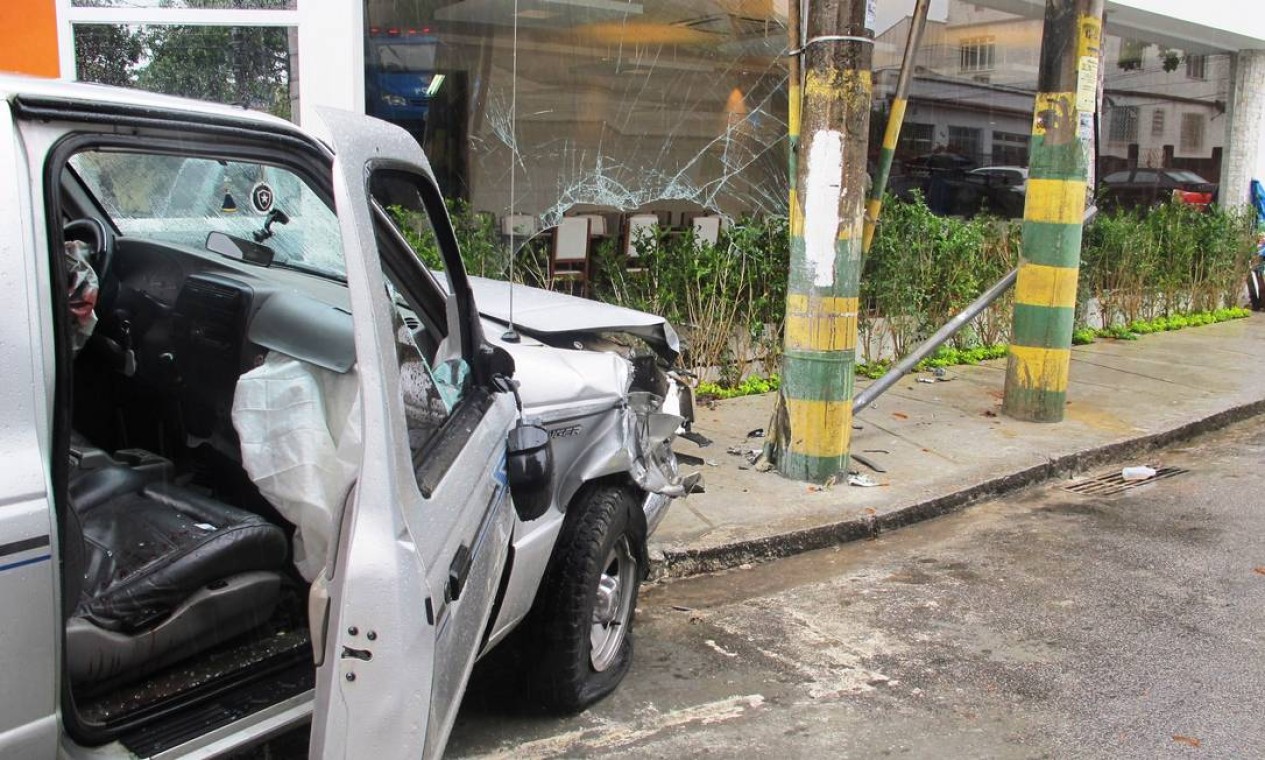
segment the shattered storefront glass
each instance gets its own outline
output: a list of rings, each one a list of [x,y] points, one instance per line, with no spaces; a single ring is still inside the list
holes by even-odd
[[[786,0],[643,0],[462,0],[450,3],[403,0],[367,1],[366,106],[369,112],[403,124],[422,140],[447,193],[497,217],[526,215],[543,227],[574,211],[653,211],[668,226],[681,226],[692,213],[784,214],[786,210],[787,53]],[[1036,11],[1024,17],[957,0],[934,0],[920,52],[890,189],[906,199],[918,192],[936,212],[970,216],[983,210],[1011,217],[1021,215],[1043,20]],[[1103,65],[1106,94],[1098,123],[1100,154],[1098,171],[1117,195],[1142,192],[1119,186],[1140,178],[1120,171],[1152,167],[1189,171],[1215,183],[1219,175],[1229,83],[1229,56],[1109,35]],[[911,2],[881,0],[875,5],[874,114],[867,162],[872,173],[894,92],[910,24]]]
[[[417,130],[447,194],[467,198],[473,207],[504,215],[513,210],[549,224],[575,206],[626,211],[649,209],[669,215],[708,211],[780,214],[786,207],[785,7],[766,1],[724,3],[600,0],[468,0],[444,5],[370,0],[366,74],[367,110]]]

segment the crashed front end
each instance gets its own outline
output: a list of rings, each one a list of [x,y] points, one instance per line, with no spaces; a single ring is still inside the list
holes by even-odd
[[[555,502],[561,510],[585,482],[612,475],[625,474],[644,492],[643,506],[649,535],[662,520],[671,501],[699,487],[701,475],[681,472],[672,444],[678,433],[688,430],[693,420],[693,392],[686,376],[673,367],[681,349],[674,329],[661,317],[516,284],[513,289],[513,335],[506,340],[511,325],[509,285],[503,282],[471,278],[488,337],[513,355],[525,422],[544,426],[550,433],[557,476]]]

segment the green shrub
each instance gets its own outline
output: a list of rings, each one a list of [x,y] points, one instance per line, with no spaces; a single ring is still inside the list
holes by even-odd
[[[680,234],[663,231],[637,245],[639,271],[630,271],[616,238],[605,239],[593,254],[590,297],[664,316],[680,330],[687,347],[685,362],[728,389],[740,387],[754,360],[756,374],[770,375],[779,369],[789,266],[789,235],[784,216],[737,219],[713,246],[699,242],[690,229]],[[1084,231],[1074,344],[1092,343],[1096,336],[1123,339],[1246,316],[1237,304],[1254,250],[1252,217],[1246,210],[1202,209],[1170,203],[1144,214],[1133,212],[1103,213]],[[982,216],[971,219],[935,216],[920,199],[905,203],[889,196],[864,268],[860,291],[858,376],[878,377],[889,368],[883,354],[905,355],[1018,264],[1022,223]],[[970,363],[1005,355],[1014,300],[1009,292],[957,334],[925,367]],[[449,212],[470,273],[503,279],[509,276],[509,255],[490,215],[475,213],[462,201],[449,201]],[[427,266],[443,267],[430,228],[399,208],[389,209]],[[547,287],[547,240],[540,238],[517,257],[515,280]],[[1098,317],[1089,325],[1089,303],[1098,303]]]
[[[1204,211],[1182,203],[1170,203],[1146,212],[1122,212],[1099,215],[1086,230],[1082,248],[1079,291],[1080,322],[1087,321],[1086,305],[1094,298],[1099,306],[1099,326],[1126,325],[1181,313],[1214,311],[1219,308],[1237,306],[1254,250],[1254,216],[1246,209],[1211,208]]]

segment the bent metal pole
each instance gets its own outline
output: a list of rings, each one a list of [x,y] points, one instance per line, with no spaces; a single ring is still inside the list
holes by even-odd
[[[898,143],[906,111],[909,86],[915,69],[918,50],[920,46],[928,13],[930,0],[916,0],[914,11],[912,16],[904,54],[895,92],[893,96],[878,163],[866,208],[865,223],[863,238],[863,255],[868,255],[872,245],[876,227],[881,213],[882,201],[888,182],[896,148]]]
[[[894,365],[883,376],[867,387],[856,396],[852,409],[854,415],[860,412],[914,368],[919,362],[928,357],[959,330],[973,320],[1015,283],[1018,269],[1011,271],[909,354]]]
[[[774,453],[779,472],[787,477],[821,483],[846,472],[850,439],[863,222],[865,168],[871,101],[872,3],[865,0],[812,0],[807,11],[807,34],[802,49],[805,79],[798,179],[790,207],[791,260],[789,273],[779,427]]]
[[[1068,379],[1089,160],[1085,146],[1092,140],[1097,100],[1104,0],[1047,0],[1040,62],[1022,236],[1022,251],[1016,287],[1013,325],[1002,412],[1016,419],[1039,422],[1057,422],[1063,419]]]
[[[914,369],[918,363],[930,356],[951,337],[972,321],[1016,283],[1018,268],[1012,270],[910,353],[895,364],[881,377],[856,395],[853,407],[853,415],[857,414],[888,390],[903,376]],[[1089,224],[1098,212],[1097,206],[1089,206],[1084,215],[1083,224]]]

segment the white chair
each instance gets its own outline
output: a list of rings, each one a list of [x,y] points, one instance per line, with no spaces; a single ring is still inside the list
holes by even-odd
[[[692,219],[692,227],[694,232],[696,247],[704,244],[717,245],[722,227],[722,217],[716,216],[699,216]]]
[[[601,214],[579,214],[574,218],[587,218],[590,222],[589,233],[591,237],[605,237],[607,234],[607,220],[605,216]]]
[[[640,256],[637,243],[641,242],[642,246],[655,243],[660,221],[657,214],[636,214],[628,217],[625,241],[625,254],[628,271],[643,271],[642,267],[637,266],[637,260]]]
[[[522,214],[514,214],[501,217],[501,236],[524,239],[529,237],[537,232],[537,221],[534,216]]]
[[[582,292],[586,291],[589,275],[590,229],[591,219],[579,215],[578,217],[564,217],[554,230],[553,244],[550,259],[549,273],[551,280],[566,280],[579,283]]]

